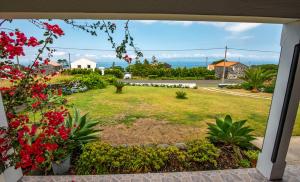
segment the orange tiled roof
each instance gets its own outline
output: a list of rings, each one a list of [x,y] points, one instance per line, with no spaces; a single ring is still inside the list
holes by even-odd
[[[48,64],[54,66],[60,66],[62,65],[58,63],[53,61],[49,61]]]
[[[233,65],[240,63],[238,62],[230,61],[226,61],[225,63],[225,67],[229,67]],[[214,65],[216,67],[224,67],[224,61],[223,61],[219,63]]]

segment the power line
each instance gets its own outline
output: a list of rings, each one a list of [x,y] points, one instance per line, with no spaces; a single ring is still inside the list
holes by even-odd
[[[222,50],[225,48],[195,48],[191,49],[141,49],[141,51],[157,51],[157,52],[161,51],[165,52],[170,51],[191,51],[208,50]],[[116,50],[108,49],[101,49],[85,48],[79,48],[63,47],[49,47],[54,49],[69,50],[77,50],[94,51],[114,51]],[[133,50],[127,50],[130,51],[135,51]]]
[[[244,51],[259,52],[265,52],[276,53],[280,53],[276,51],[266,50],[260,50],[250,49],[246,49],[232,48],[227,48],[230,50]]]
[[[178,52],[183,51],[181,52],[188,51],[193,51],[218,50],[224,50],[224,48],[218,48],[214,47],[216,48],[200,48],[182,49],[141,49],[141,51],[148,52],[150,51],[155,52],[168,52],[173,51]],[[116,50],[110,49],[103,49],[87,48],[83,48],[65,47],[50,47],[54,49],[67,50],[72,50],[89,51],[100,51],[113,52]],[[266,50],[253,49],[249,49],[235,48],[229,47],[226,49],[231,50],[242,51],[257,52],[274,53],[279,53],[278,51]],[[127,50],[130,51],[135,51],[133,50]]]

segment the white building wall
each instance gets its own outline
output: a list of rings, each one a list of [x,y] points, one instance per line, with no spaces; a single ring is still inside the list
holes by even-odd
[[[71,63],[71,67],[72,69],[76,68],[80,68],[85,69],[89,68],[89,65],[91,69],[95,69],[96,67],[96,62],[94,62],[88,59],[82,58],[83,59],[76,60],[76,61]]]

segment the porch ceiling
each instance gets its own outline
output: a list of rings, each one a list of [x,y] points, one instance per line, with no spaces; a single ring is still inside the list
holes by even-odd
[[[286,23],[300,19],[300,0],[105,0],[50,0],[32,0],[28,1],[16,0],[1,0],[0,9],[0,18],[96,18],[119,19],[153,19],[186,20],[198,20],[221,21],[235,21],[277,23]]]

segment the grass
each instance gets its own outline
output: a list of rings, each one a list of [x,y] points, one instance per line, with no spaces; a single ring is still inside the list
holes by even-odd
[[[70,80],[74,78],[76,76],[72,75],[67,75],[62,74],[58,75],[50,78],[52,79],[48,82],[53,84],[54,83],[61,83],[67,80]]]
[[[78,109],[83,112],[89,112],[90,117],[101,120],[103,125],[109,125],[121,123],[128,124],[134,123],[137,118],[152,118],[158,120],[168,121],[169,123],[187,125],[207,128],[207,122],[214,122],[214,118],[224,116],[229,113],[234,120],[243,119],[247,119],[249,125],[255,129],[254,134],[257,136],[263,136],[265,129],[271,100],[257,99],[245,97],[235,96],[211,92],[200,89],[184,89],[190,99],[182,100],[176,99],[173,94],[180,89],[169,88],[149,87],[124,87],[123,94],[115,94],[115,87],[109,86],[108,88],[99,90],[93,90],[83,93],[78,93],[68,96],[69,103],[75,104]],[[299,111],[293,134],[300,135],[300,114]]]

